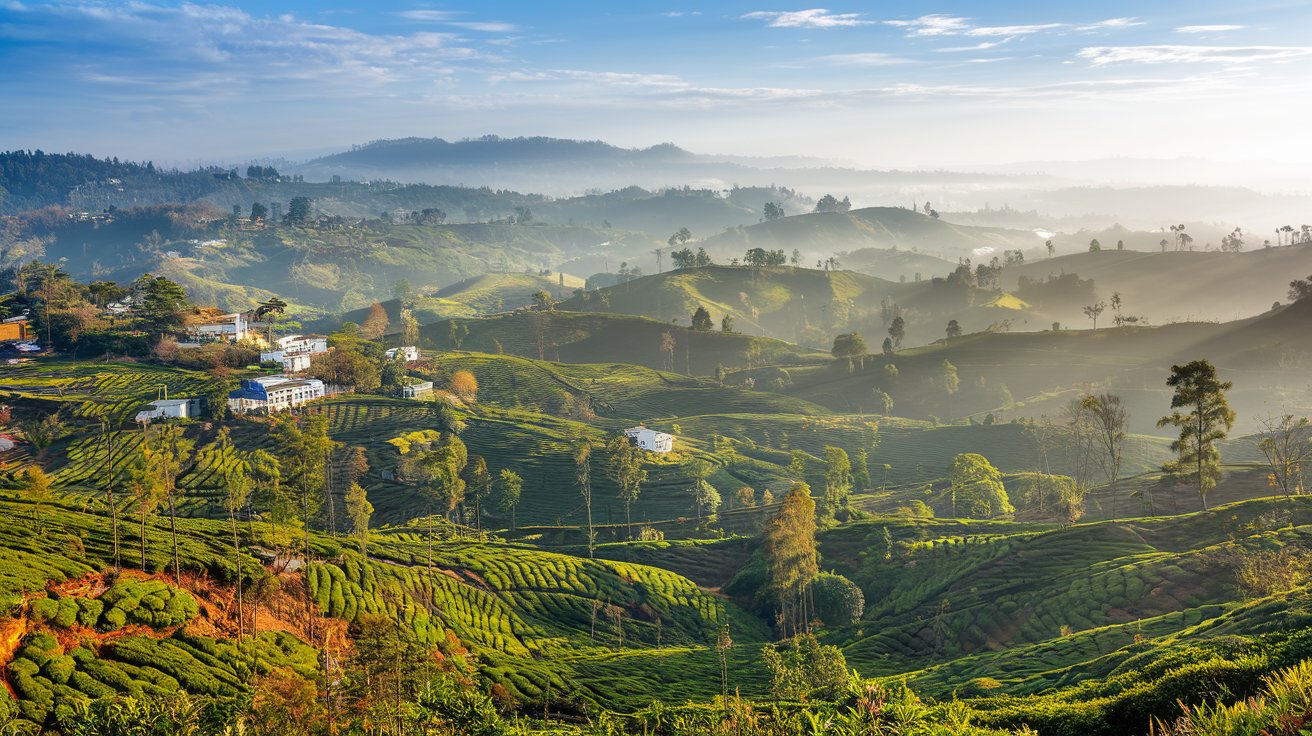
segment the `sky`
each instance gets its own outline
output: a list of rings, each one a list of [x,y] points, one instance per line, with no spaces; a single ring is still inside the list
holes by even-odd
[[[271,0],[186,3],[0,0],[0,147],[76,152],[185,165],[281,155],[296,160],[381,138],[539,135],[602,140],[631,148],[671,142],[697,152],[760,156],[801,155],[848,161],[868,167],[957,166],[1117,157],[1195,157],[1234,162],[1312,162],[1312,48],[1304,44],[1312,25],[1312,2],[927,2],[511,2],[445,3]]]

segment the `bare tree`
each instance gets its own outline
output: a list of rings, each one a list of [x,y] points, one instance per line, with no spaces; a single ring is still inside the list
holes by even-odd
[[[1084,315],[1092,320],[1093,324],[1093,329],[1096,330],[1097,326],[1097,321],[1099,317],[1106,309],[1106,303],[1101,301],[1092,305],[1084,306],[1083,311]]]
[[[1290,414],[1282,414],[1261,419],[1262,433],[1256,445],[1266,458],[1271,471],[1268,477],[1269,485],[1289,497],[1303,494],[1306,487],[1308,465],[1312,463],[1312,424],[1307,417],[1296,417]]]
[[[1103,451],[1100,456],[1100,463],[1108,479],[1111,502],[1111,513],[1114,521],[1117,517],[1118,479],[1123,462],[1124,442],[1127,433],[1128,415],[1119,396],[1107,393],[1085,396],[1081,401],[1081,410],[1087,416],[1092,432],[1094,445]]]

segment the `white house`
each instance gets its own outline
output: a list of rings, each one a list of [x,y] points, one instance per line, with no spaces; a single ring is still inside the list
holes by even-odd
[[[662,453],[672,452],[673,447],[673,435],[656,431],[642,426],[625,429],[625,434],[636,447],[653,452]]]
[[[192,325],[186,328],[188,342],[200,344],[215,342],[241,342],[252,335],[249,322],[243,313],[225,314],[210,322]]]
[[[280,338],[276,342],[277,348],[269,351],[262,351],[260,355],[261,362],[277,362],[282,364],[283,370],[287,373],[297,373],[308,369],[313,355],[322,353],[328,350],[326,337],[308,337],[300,335],[290,335]]]
[[[272,413],[300,406],[311,401],[325,397],[325,387],[323,382],[317,379],[303,379],[286,375],[275,375],[251,379],[242,379],[240,388],[229,393],[228,404],[232,413]]]
[[[402,386],[402,393],[404,398],[415,399],[424,397],[433,393],[433,381],[422,381]]]
[[[202,396],[192,398],[165,400],[156,400],[137,413],[133,419],[137,422],[147,422],[163,418],[197,418],[204,409],[205,400]]]
[[[399,355],[406,362],[411,362],[419,360],[419,349],[415,346],[405,346],[387,349],[385,352],[385,356],[388,361],[396,360]]]
[[[291,353],[320,353],[328,351],[327,338],[320,336],[307,336],[295,334],[279,338],[275,341],[279,350]]]

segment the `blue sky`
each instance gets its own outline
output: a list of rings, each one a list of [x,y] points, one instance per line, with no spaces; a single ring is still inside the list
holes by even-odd
[[[203,3],[0,0],[0,147],[82,151],[187,164],[285,152],[293,157],[379,138],[411,136],[547,135],[605,140],[630,147],[669,141],[697,151],[755,155],[811,154],[874,166],[959,165],[1119,156],[1312,161],[1312,137],[1305,134],[1312,105],[1312,50],[1301,44],[1312,27],[1312,3],[1276,2],[1041,3],[925,2],[810,3],[498,2],[431,4],[407,2],[237,2]]]

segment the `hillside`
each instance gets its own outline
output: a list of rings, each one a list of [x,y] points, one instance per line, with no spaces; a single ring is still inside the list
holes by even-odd
[[[78,279],[107,278],[125,283],[148,271],[162,273],[184,284],[195,300],[227,309],[245,308],[272,292],[291,302],[326,311],[358,309],[389,296],[395,282],[404,278],[415,291],[450,286],[480,275],[494,273],[537,272],[601,248],[606,252],[648,251],[654,243],[644,236],[584,226],[496,223],[440,225],[392,225],[376,220],[355,224],[326,220],[307,227],[240,227],[204,208],[170,207],[133,210],[115,214],[109,222],[81,221],[59,218],[52,222],[30,221],[15,233],[0,234],[0,263],[8,264],[38,254],[49,261],[63,261],[70,275]],[[470,311],[492,308],[497,298],[511,299],[516,287],[507,283],[501,295],[493,284],[471,284],[469,298],[480,303]],[[553,293],[559,293],[558,274]]]
[[[844,522],[825,522],[817,536],[823,569],[845,575],[862,590],[867,605],[859,623],[826,625],[819,634],[865,676],[892,686],[903,679],[928,698],[964,697],[976,721],[1010,729],[1037,722],[1062,735],[1083,712],[1098,712],[1093,736],[1137,733],[1145,712],[1160,714],[1214,692],[1201,685],[1182,695],[1172,684],[1174,662],[1202,662],[1197,677],[1223,677],[1233,695],[1253,691],[1267,672],[1298,662],[1310,604],[1303,589],[1254,591],[1235,574],[1242,555],[1299,544],[1312,530],[1312,507],[1304,498],[1248,501],[1201,514],[1126,519],[1140,507],[1123,488],[1119,514],[1097,488],[1087,500],[1089,519],[1119,518],[1061,528],[1023,491],[1023,475],[1041,467],[1033,433],[1023,425],[945,426],[893,417],[836,413],[793,395],[816,390],[820,376],[860,382],[871,368],[840,366],[774,340],[700,332],[693,351],[712,354],[752,340],[793,360],[784,382],[752,389],[635,365],[561,363],[446,349],[414,365],[443,384],[457,370],[475,375],[479,399],[455,403],[445,419],[435,403],[361,395],[340,395],[306,410],[325,417],[330,439],[361,451],[368,467],[358,479],[373,506],[367,556],[346,535],[344,463],[333,463],[323,518],[313,521],[306,566],[300,528],[271,507],[267,488],[253,496],[251,522],[238,517],[236,561],[223,500],[231,469],[258,449],[279,448],[264,418],[178,424],[197,452],[178,474],[182,578],[174,582],[166,511],[149,515],[145,570],[113,574],[104,480],[145,448],[142,432],[126,420],[164,384],[173,396],[215,392],[214,375],[146,364],[39,360],[11,368],[0,389],[18,427],[57,409],[65,423],[50,447],[9,452],[0,480],[0,542],[13,565],[0,568],[0,598],[15,611],[1,655],[21,719],[52,724],[77,700],[117,691],[152,695],[182,690],[208,698],[240,698],[279,667],[312,677],[323,647],[369,651],[371,617],[381,615],[419,648],[463,664],[511,713],[532,713],[544,701],[565,720],[602,708],[632,712],[659,697],[710,703],[722,685],[713,634],[726,621],[734,639],[723,673],[744,698],[765,699],[771,684],[758,650],[771,637],[756,534],[796,478],[824,488],[826,447],[868,452],[874,488],[853,495]],[[522,497],[513,514],[489,501],[477,523],[491,540],[431,516],[422,486],[397,477],[402,458],[391,439],[455,420],[466,452],[523,478]],[[632,510],[636,525],[663,540],[629,543],[617,487],[601,449],[589,461],[598,559],[586,559],[574,451],[577,441],[641,422],[677,434],[675,453],[641,457],[647,477]],[[646,319],[594,314],[523,311],[481,320],[455,320],[473,327],[464,342],[531,334],[534,320],[560,323],[543,334],[579,335],[575,349],[621,351],[619,335],[672,328]],[[983,452],[1002,469],[1016,519],[946,519],[944,468],[960,452]],[[1277,313],[1191,339],[1225,359],[1244,360],[1266,334],[1294,331],[1308,313],[1301,302]],[[1238,437],[1223,449],[1230,466],[1213,497],[1218,503],[1270,493],[1254,476],[1252,439]],[[714,520],[700,521],[689,489],[691,460],[705,461],[722,506]],[[1163,439],[1135,436],[1128,442],[1126,474],[1151,476],[1167,453]],[[910,380],[916,355],[998,339],[993,357],[1020,352],[1010,339],[1037,335],[972,335],[896,356]],[[1109,330],[1124,351],[1162,349],[1172,328]],[[254,603],[245,610],[256,633],[239,642],[233,588],[238,569]],[[50,500],[27,494],[21,470],[42,461],[55,481]],[[125,568],[138,568],[137,517],[128,505],[121,540]],[[1154,487],[1159,514],[1193,508],[1190,497]],[[1065,450],[1051,453],[1050,471],[1067,472]],[[1219,669],[1233,652],[1245,653],[1243,669]],[[1231,400],[1248,413],[1247,394],[1237,385]],[[907,513],[919,501],[941,518]],[[232,450],[217,444],[224,427],[231,429]]]
[[[1312,303],[1306,300],[1257,317],[1226,323],[1184,323],[1153,327],[1131,327],[1015,333],[975,333],[887,356],[870,356],[851,369],[843,363],[794,369],[786,393],[842,411],[873,407],[872,389],[889,392],[899,413],[914,417],[982,417],[989,412],[1000,418],[1057,416],[1066,400],[1091,387],[1113,390],[1126,400],[1134,431],[1150,432],[1156,419],[1167,411],[1170,395],[1164,383],[1171,365],[1206,357],[1215,364],[1223,377],[1235,383],[1229,399],[1239,413],[1242,431],[1253,431],[1255,418],[1281,411],[1280,407],[1303,412],[1312,402],[1300,377],[1312,350]],[[949,394],[940,386],[944,360],[958,369],[959,391]],[[744,373],[730,378],[730,383],[751,374]],[[886,365],[897,366],[893,375]]]
[[[1033,248],[1042,245],[1042,239],[1030,232],[998,228],[958,225],[911,210],[897,207],[872,207],[845,212],[815,213],[793,216],[727,231],[699,243],[711,254],[723,260],[739,256],[749,248],[781,249],[790,254],[795,249],[800,250],[807,264],[841,252],[868,248],[913,250],[936,254],[946,258],[970,257],[977,249],[1005,250]]]
[[[911,281],[928,280],[934,277],[945,277],[957,267],[957,263],[938,256],[895,248],[878,248],[870,247],[857,249],[849,252],[841,251],[837,255],[841,267],[890,281]]]
[[[829,350],[835,334],[856,330],[865,336],[868,347],[877,351],[896,308],[906,321],[906,344],[929,342],[941,336],[948,319],[957,319],[965,331],[979,331],[1001,322],[1015,323],[1017,329],[1037,329],[1045,320],[1027,311],[987,304],[988,295],[965,285],[936,281],[898,283],[851,271],[785,267],[754,269],[742,266],[710,266],[669,271],[577,296],[563,303],[562,308],[642,315],[661,321],[687,325],[698,306],[708,310],[718,329],[724,315],[732,316],[734,329],[746,333],[767,335],[821,350]]]
[[[1043,279],[1060,274],[1076,274],[1083,279],[1094,279],[1098,298],[1107,302],[1115,291],[1122,295],[1125,313],[1146,317],[1153,325],[1179,321],[1230,321],[1264,313],[1277,301],[1285,301],[1290,280],[1312,274],[1312,244],[1252,249],[1240,253],[1196,252],[1114,250],[1114,244],[1105,243],[1102,252],[1087,252],[1087,241],[1082,252],[1005,267],[1000,282],[1004,289],[1015,289],[1019,278]],[[1088,323],[1075,304],[1052,310],[1053,318],[1068,324]]]
[[[500,353],[572,363],[620,362],[700,376],[714,375],[717,365],[729,367],[771,364],[802,364],[824,358],[823,354],[775,339],[756,337],[744,333],[697,332],[667,322],[621,314],[567,311],[573,300],[561,304],[562,309],[543,312],[524,311],[477,320],[461,319],[444,321],[425,326],[421,332],[425,345],[443,349],[458,348],[488,353]],[[673,353],[662,350],[665,333],[673,339]],[[458,345],[451,340],[452,324],[462,333],[457,336]]]

